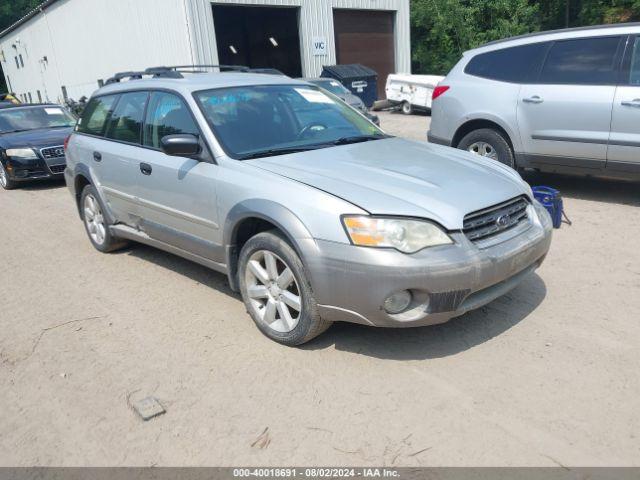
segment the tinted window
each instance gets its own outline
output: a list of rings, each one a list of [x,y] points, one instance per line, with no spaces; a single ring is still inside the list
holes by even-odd
[[[495,80],[517,83],[526,83],[531,81],[534,73],[542,60],[544,54],[548,45],[547,43],[534,44],[502,49],[481,54],[474,57],[465,68],[465,73],[472,75]]]
[[[106,123],[110,113],[113,108],[118,97],[117,95],[110,95],[91,99],[87,105],[81,118],[78,123],[76,130],[81,133],[84,133],[101,136],[104,134]]]
[[[635,86],[640,86],[640,37],[635,39],[634,45],[632,50],[630,70],[629,84]]]
[[[199,135],[199,131],[195,122],[192,117],[188,108],[180,98],[176,95],[162,92],[153,92],[150,97],[145,124],[144,144],[156,148],[161,148],[161,140],[164,136],[176,134],[188,134]]]
[[[120,98],[110,120],[106,136],[113,139],[126,142],[139,144],[141,141],[142,125],[148,92],[133,92],[124,94]]]
[[[547,84],[606,85],[617,83],[618,68],[616,55],[621,39],[620,37],[606,37],[604,38],[592,38],[555,42],[549,53],[541,74],[540,81]]]

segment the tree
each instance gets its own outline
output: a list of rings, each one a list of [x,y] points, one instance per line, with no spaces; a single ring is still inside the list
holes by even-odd
[[[464,51],[492,40],[525,33],[538,29],[538,8],[535,1],[532,5],[526,0],[412,0],[411,9],[413,56],[414,67],[418,71],[445,74],[459,59]]]

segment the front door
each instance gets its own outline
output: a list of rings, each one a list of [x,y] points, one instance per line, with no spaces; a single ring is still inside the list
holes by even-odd
[[[632,37],[629,43],[621,82],[616,91],[613,107],[613,112],[611,124],[611,131],[607,156],[607,169],[616,170],[640,171],[640,37]]]
[[[218,222],[216,195],[216,179],[218,168],[214,163],[190,158],[170,156],[161,151],[161,140],[165,135],[182,134],[192,134],[201,137],[199,129],[187,106],[179,96],[165,92],[151,92],[144,127],[144,147],[139,154],[137,167],[138,201],[141,220],[140,228],[152,238],[205,258],[222,263],[224,259],[221,234]]]
[[[517,118],[524,153],[530,157],[533,163],[546,163],[570,166],[601,168],[605,166],[613,100],[615,92],[624,37],[615,36],[558,41],[552,44],[540,72],[538,80],[535,84],[523,85],[520,91]]]

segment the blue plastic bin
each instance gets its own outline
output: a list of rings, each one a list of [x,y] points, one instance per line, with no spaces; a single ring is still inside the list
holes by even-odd
[[[554,229],[560,228],[562,221],[564,212],[563,211],[563,201],[559,191],[550,187],[544,186],[536,186],[532,188],[534,196],[547,210],[551,216]]]

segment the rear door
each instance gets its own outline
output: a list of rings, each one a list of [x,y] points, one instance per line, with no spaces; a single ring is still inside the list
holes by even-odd
[[[612,107],[625,36],[608,36],[556,41],[551,45],[537,80],[534,84],[523,85],[519,95],[517,118],[524,152],[532,163],[545,163],[572,166],[603,167],[606,159]]]
[[[113,115],[121,95],[115,94],[91,98],[77,127],[77,132],[81,134],[77,136],[78,155],[82,162],[90,168],[94,180],[110,212],[114,216],[116,221],[131,224],[135,223],[136,204],[135,197],[135,186],[131,183],[134,179],[132,166],[127,164],[121,159],[122,146],[112,140],[106,138],[107,131],[110,127]]]
[[[634,36],[629,39],[626,51],[623,71],[620,84],[616,90],[614,101],[608,152],[607,153],[607,169],[613,170],[632,171],[640,173],[640,36]]]
[[[224,253],[221,247],[222,240],[218,222],[216,195],[216,179],[219,167],[214,162],[166,155],[161,149],[161,140],[164,136],[176,134],[192,134],[204,140],[189,108],[180,96],[170,92],[156,91],[151,93],[146,113],[143,138],[144,147],[141,151],[133,174],[138,188],[137,193],[141,219],[140,228],[151,237],[202,257],[219,262],[224,262]]]

